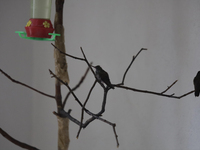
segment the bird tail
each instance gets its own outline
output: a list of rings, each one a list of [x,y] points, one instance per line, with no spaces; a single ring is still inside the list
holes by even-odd
[[[199,95],[199,91],[195,91],[195,96],[198,97]]]

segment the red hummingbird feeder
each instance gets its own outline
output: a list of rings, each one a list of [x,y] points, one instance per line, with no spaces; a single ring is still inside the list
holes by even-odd
[[[27,23],[25,27],[26,33],[21,31],[16,31],[16,33],[18,33],[20,37],[27,39],[41,40],[52,40],[51,41],[55,40],[55,36],[60,36],[60,34],[53,34],[53,33],[54,29],[50,19],[51,14],[51,10],[52,0],[31,0],[31,17]],[[51,36],[53,35],[53,38],[51,39]]]

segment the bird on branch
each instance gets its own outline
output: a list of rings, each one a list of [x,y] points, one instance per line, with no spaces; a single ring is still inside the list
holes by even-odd
[[[109,87],[113,89],[114,89],[114,86],[111,84],[108,73],[102,69],[99,65],[95,66],[91,66],[94,67],[96,70],[95,74],[96,72],[96,76],[98,79],[99,80],[102,82],[103,82]]]
[[[194,93],[196,97],[198,97],[200,93],[200,72],[199,70],[196,76],[193,81],[194,85],[195,93]]]

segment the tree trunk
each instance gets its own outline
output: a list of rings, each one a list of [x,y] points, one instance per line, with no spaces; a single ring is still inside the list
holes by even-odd
[[[56,0],[56,11],[54,23],[55,33],[57,33],[61,35],[62,36],[56,36],[55,41],[55,46],[59,48],[62,52],[65,52],[64,36],[63,17],[63,8],[64,0]],[[57,116],[58,126],[58,150],[68,150],[69,142],[70,142],[69,137],[69,120],[68,118],[64,118]],[[66,59],[65,55],[61,54],[59,51],[55,50],[54,49],[55,67],[55,72],[57,76],[65,82],[69,83],[69,78],[68,76]],[[59,115],[59,112],[62,108],[62,103],[61,88],[61,84],[57,79],[55,82],[55,94],[57,106],[57,111]]]

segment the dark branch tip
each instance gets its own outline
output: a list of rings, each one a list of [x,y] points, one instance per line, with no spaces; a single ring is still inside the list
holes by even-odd
[[[146,48],[142,48],[142,50],[149,50]]]
[[[169,96],[174,96],[176,94],[174,93]]]
[[[73,109],[69,109],[68,112],[68,114],[70,114],[72,110]]]
[[[57,112],[53,111],[53,114],[57,116],[59,116],[59,114]]]

